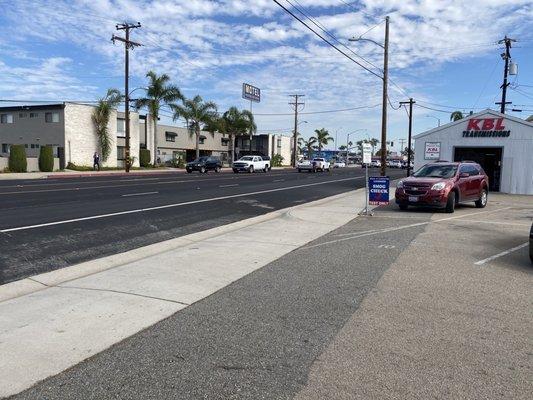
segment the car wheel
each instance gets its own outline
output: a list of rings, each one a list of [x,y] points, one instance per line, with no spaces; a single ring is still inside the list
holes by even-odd
[[[214,169],[215,172],[218,173],[220,172],[220,167],[218,166],[217,165]]]
[[[450,193],[447,200],[446,207],[445,209],[446,213],[454,213],[456,201],[456,196],[455,192],[450,192]]]
[[[479,208],[483,208],[486,206],[488,197],[488,194],[486,189],[483,189],[480,195],[480,197],[475,203],[476,207]]]
[[[192,169],[186,169],[187,173],[190,173],[188,174],[192,173]]]
[[[266,165],[263,169],[263,171],[265,174],[268,170],[268,168]]]
[[[298,169],[298,173],[301,173],[302,171],[299,167]]]
[[[401,210],[403,210],[404,211],[408,209],[408,205],[406,204],[399,204],[400,211]]]
[[[254,172],[254,168],[253,165],[249,167],[248,171],[249,173],[253,173]]]
[[[236,175],[239,171],[237,169],[233,169],[233,171]]]

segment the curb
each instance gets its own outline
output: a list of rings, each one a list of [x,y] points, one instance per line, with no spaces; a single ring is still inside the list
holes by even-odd
[[[0,303],[9,300],[30,294],[74,280],[95,274],[156,255],[190,245],[203,240],[209,239],[256,224],[274,219],[288,213],[292,210],[316,206],[341,198],[354,195],[366,189],[361,188],[310,202],[289,207],[258,216],[202,231],[134,249],[126,252],[88,261],[52,271],[29,277],[0,286]]]

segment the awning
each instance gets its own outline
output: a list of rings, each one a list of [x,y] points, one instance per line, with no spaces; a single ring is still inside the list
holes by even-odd
[[[168,136],[172,136],[174,137],[178,136],[178,134],[174,132],[167,131],[164,133]]]

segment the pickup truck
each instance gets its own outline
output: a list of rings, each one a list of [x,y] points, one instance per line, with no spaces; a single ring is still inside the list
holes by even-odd
[[[311,160],[304,160],[298,163],[297,168],[299,173],[306,170],[314,172],[319,171],[330,171],[330,163],[326,159],[322,158],[315,158]]]
[[[245,156],[234,162],[232,167],[235,174],[242,171],[245,172],[252,173],[256,171],[261,171],[266,172],[270,170],[270,160],[265,160],[260,156]]]

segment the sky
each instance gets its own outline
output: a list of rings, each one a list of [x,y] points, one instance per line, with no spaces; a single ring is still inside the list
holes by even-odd
[[[200,94],[203,99],[215,101],[222,112],[232,105],[248,109],[251,103],[241,98],[242,82],[261,88],[261,102],[252,105],[259,132],[290,134],[294,123],[289,94],[304,94],[299,129],[304,138],[310,137],[315,129],[326,128],[340,145],[345,144],[348,132],[352,141],[381,136],[381,113],[383,56],[381,48],[370,41],[350,42],[349,38],[358,37],[384,43],[385,16],[390,16],[390,68],[388,137],[395,143],[393,149],[399,149],[399,139],[407,138],[408,112],[398,104],[412,97],[416,102],[413,113],[413,133],[419,133],[449,121],[451,111],[475,112],[487,108],[499,108],[494,103],[500,99],[503,70],[502,46],[497,42],[506,35],[516,40],[511,51],[512,59],[518,66],[518,75],[512,76],[508,97],[515,107],[524,111],[511,114],[524,118],[533,113],[533,3],[529,0],[277,0],[365,68],[355,63],[324,42],[272,0],[26,0],[22,1],[0,0],[0,100],[35,101],[94,101],[103,96],[108,88],[124,88],[124,46],[120,43],[113,44],[110,39],[113,34],[123,36],[124,32],[115,30],[116,23],[141,22],[141,28],[132,30],[131,39],[144,45],[130,52],[130,89],[146,86],[146,72],[166,73],[188,98]],[[183,125],[183,121],[172,122],[170,109],[163,108],[162,122]],[[133,97],[143,94],[138,89]],[[340,112],[321,112],[350,109]]]

